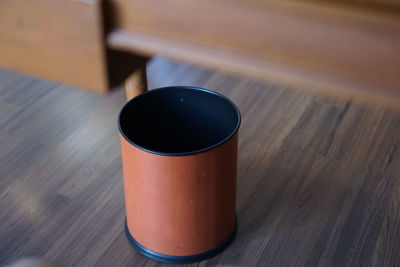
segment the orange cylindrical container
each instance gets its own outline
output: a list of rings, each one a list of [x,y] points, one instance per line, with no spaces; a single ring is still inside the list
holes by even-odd
[[[172,263],[185,263],[197,261],[214,256],[226,247],[233,240],[236,229],[236,217],[235,208],[238,132],[240,121],[240,113],[236,106],[227,98],[212,91],[199,88],[177,86],[151,90],[130,100],[122,109],[119,118],[124,179],[126,218],[126,233],[133,246],[144,255],[155,260]]]

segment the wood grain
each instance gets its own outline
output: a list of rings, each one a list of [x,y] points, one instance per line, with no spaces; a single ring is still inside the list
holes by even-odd
[[[207,1],[113,0],[114,30],[108,38],[109,45],[115,48],[142,53],[157,53],[177,59],[246,75],[296,87],[338,92],[353,95],[359,93],[372,95],[372,99],[381,98],[388,100],[400,99],[400,80],[398,76],[400,69],[400,10],[398,5],[384,1],[364,1],[356,4],[357,1],[277,1],[260,0],[246,1],[237,0]]]
[[[97,0],[40,0],[36,1],[22,0],[18,1],[8,0],[2,0],[0,6],[0,66],[76,86],[98,92],[105,92],[117,84],[122,83],[125,78],[130,75],[142,59],[134,55],[106,48],[104,37],[103,6],[101,1]]]
[[[0,6],[0,66],[59,81],[65,82],[87,88],[92,88],[98,91],[105,91],[108,86],[105,49],[104,43],[100,1],[94,0],[85,1],[81,0],[41,0],[33,2],[28,0],[19,1],[3,0]]]
[[[323,97],[195,67],[156,57],[148,66],[150,88],[172,85],[202,86],[222,93],[237,103],[242,112],[243,122],[239,136],[239,164],[237,200],[238,234],[233,244],[219,256],[191,266],[399,266],[400,228],[400,113],[393,110],[356,104],[352,102]],[[41,256],[68,266],[162,266],[138,254],[132,249],[123,232],[124,220],[123,194],[119,142],[116,120],[119,109],[126,101],[123,90],[101,96],[2,70],[0,74],[0,211],[0,266],[24,256]]]

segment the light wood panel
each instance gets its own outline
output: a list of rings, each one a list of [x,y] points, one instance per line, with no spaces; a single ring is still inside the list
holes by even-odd
[[[292,86],[357,95],[359,92],[385,100],[400,99],[400,80],[398,76],[400,69],[400,12],[399,8],[386,2],[372,2],[373,6],[378,5],[382,8],[372,8],[370,4],[338,1],[279,1],[257,0],[252,1],[232,0],[213,1],[151,0],[113,0],[114,30],[109,37],[109,44],[113,47],[141,53],[158,53],[178,59],[247,75]]]
[[[40,0],[36,1],[22,0],[17,1],[9,0],[2,0],[0,6],[0,66],[14,70],[20,71],[41,77],[77,86],[98,92],[105,92],[117,84],[122,83],[143,60],[141,57],[119,51],[109,49],[105,47],[103,14],[104,10],[102,1],[98,0]]]
[[[352,102],[317,96],[276,86],[158,58],[149,64],[149,88],[173,85],[187,85],[200,86],[215,90],[231,98],[241,109],[243,121],[239,135],[238,187],[237,196],[238,232],[234,243],[221,254],[210,260],[188,266],[362,266],[400,266],[400,224],[399,216],[400,198],[400,113],[392,110],[355,104]],[[123,231],[124,211],[119,142],[116,120],[119,110],[126,101],[123,89],[101,96],[2,70],[0,74],[0,249],[0,266],[23,256],[41,256],[68,266],[163,266],[136,253],[127,240]]]
[[[42,0],[34,1],[24,0],[20,1],[8,0],[3,0],[0,5],[0,66],[59,81],[68,83],[102,92],[108,89],[106,58],[103,33],[102,11],[100,1],[96,0]]]

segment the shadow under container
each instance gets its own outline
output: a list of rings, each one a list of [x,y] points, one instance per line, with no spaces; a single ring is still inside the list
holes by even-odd
[[[132,245],[141,253],[150,258],[160,261],[172,263],[186,263],[198,261],[214,256],[224,249],[233,241],[236,231],[236,214],[235,210],[238,134],[241,119],[239,110],[229,99],[212,91],[196,87],[176,86],[151,90],[132,99],[122,108],[119,119],[124,180],[126,219],[126,233]]]

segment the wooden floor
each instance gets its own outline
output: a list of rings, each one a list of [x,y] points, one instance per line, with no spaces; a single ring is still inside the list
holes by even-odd
[[[242,111],[243,121],[240,133],[238,193],[237,211],[239,226],[236,241],[220,255],[196,265],[254,266],[400,266],[400,113],[378,107],[369,107],[319,96],[201,69],[158,58],[149,65],[150,88],[171,85],[192,85],[210,88],[226,95],[236,102]],[[118,112],[125,101],[123,90],[102,96],[4,70],[0,70],[0,266],[26,256],[41,256],[68,266],[154,266],[159,264],[136,253],[129,244],[123,232],[124,212],[119,141],[116,121]]]

